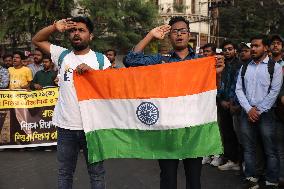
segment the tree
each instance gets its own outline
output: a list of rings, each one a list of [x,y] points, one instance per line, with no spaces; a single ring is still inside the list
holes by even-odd
[[[0,30],[0,41],[5,39],[11,42],[12,46],[12,49],[14,49],[21,45],[25,44],[26,42],[30,43],[30,39],[38,30],[47,25],[52,23],[54,20],[71,16],[71,11],[74,7],[73,1],[63,0],[8,0],[10,1],[1,0],[0,2],[2,7],[1,12],[1,20],[2,26]]]
[[[40,29],[58,19],[71,17],[71,12],[80,5],[83,11],[83,14],[90,16],[95,23],[95,41],[92,45],[92,48],[101,51],[110,48],[120,49],[124,51],[128,50],[132,47],[142,38],[144,34],[156,24],[158,14],[158,10],[152,2],[144,0],[79,0],[75,1],[65,0],[8,0],[10,1],[0,0],[1,5],[0,14],[0,21],[3,23],[0,29],[0,41],[5,39],[11,43],[12,49],[14,49],[22,45],[29,46],[31,37]],[[59,42],[65,46],[67,45],[66,40],[63,40],[62,36],[58,34],[56,37],[51,40]]]
[[[88,12],[94,20],[95,24],[95,42],[93,45],[94,49],[101,51],[110,48],[120,49],[123,53],[124,52],[130,49],[140,40],[141,40],[146,33],[157,24],[158,13],[158,9],[151,1],[139,0],[87,0],[82,2],[81,1],[81,6],[87,8],[86,12]]]
[[[284,6],[279,4],[277,0],[264,1],[254,0],[234,0],[234,6],[224,8],[220,8],[220,19],[219,17],[220,25],[220,35],[231,39],[236,42],[244,41],[248,41],[253,35],[261,34],[282,33],[284,32],[284,17],[283,10]]]

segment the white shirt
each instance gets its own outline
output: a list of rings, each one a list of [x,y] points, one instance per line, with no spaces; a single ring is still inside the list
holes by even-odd
[[[61,128],[73,130],[83,130],[81,115],[79,107],[79,103],[77,97],[73,81],[73,72],[76,68],[80,64],[84,63],[94,69],[99,70],[99,64],[96,55],[94,51],[90,50],[87,54],[83,55],[75,55],[73,51],[66,55],[63,60],[60,69],[59,67],[59,72],[61,76],[59,79],[60,87],[59,92],[59,96],[58,101],[55,107],[52,122],[53,120],[53,124]],[[52,60],[58,67],[58,59],[61,53],[66,49],[62,47],[54,45],[50,45],[50,51]],[[111,65],[108,59],[104,55],[104,65],[103,69],[107,68]]]

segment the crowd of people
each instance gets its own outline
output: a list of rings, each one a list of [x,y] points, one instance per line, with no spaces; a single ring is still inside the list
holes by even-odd
[[[184,168],[186,177],[186,188],[195,189],[201,189],[200,179],[202,164],[208,163],[222,171],[231,170],[239,171],[244,179],[244,188],[258,189],[261,183],[267,188],[275,188],[284,183],[284,124],[281,109],[284,103],[283,78],[284,71],[283,50],[283,38],[279,35],[268,36],[264,35],[254,36],[249,41],[236,44],[227,40],[221,45],[222,52],[216,52],[216,44],[209,43],[203,46],[200,54],[195,53],[189,44],[190,36],[189,21],[182,17],[172,17],[169,24],[154,28],[124,57],[123,62],[126,67],[137,66],[144,66],[156,64],[176,62],[194,59],[206,56],[216,56],[216,75],[218,87],[217,98],[217,117],[225,153],[207,157],[197,157],[183,159]],[[90,49],[89,44],[93,37],[93,24],[87,17],[76,17],[71,19],[64,19],[42,29],[33,38],[33,43],[38,47],[30,57],[25,57],[22,53],[17,51],[10,55],[3,55],[3,64],[0,68],[0,88],[19,89],[42,89],[42,87],[60,85],[59,100],[54,111],[53,123],[58,127],[58,142],[57,149],[59,166],[58,173],[58,188],[71,188],[79,149],[83,149],[85,157],[87,157],[87,148],[73,83],[73,70],[83,75],[87,70],[97,69],[116,68],[115,61],[116,51],[111,49],[106,51],[102,61],[95,52]],[[164,159],[158,161],[160,168],[160,189],[177,189],[177,168],[179,163],[179,159]],[[154,39],[164,39],[167,35],[170,40],[173,49],[167,54],[144,55],[143,50]],[[92,188],[105,188],[103,161],[95,164],[86,163],[90,177]],[[69,38],[73,49],[62,56],[67,49],[50,43],[47,38],[55,32],[62,32],[69,31]],[[48,52],[49,56],[42,52]]]
[[[284,71],[283,50],[283,38],[279,35],[275,35],[267,36],[253,36],[249,42],[236,45],[230,41],[225,41],[222,45],[223,54],[225,58],[225,68],[222,73],[220,86],[217,97],[218,121],[223,142],[224,152],[221,156],[207,157],[203,157],[203,164],[208,163],[223,171],[228,170],[238,170],[245,178],[244,188],[260,188],[259,181],[263,180],[267,188],[277,188],[278,183],[283,186],[284,180],[284,163],[283,120],[283,107],[284,101],[282,80]],[[203,56],[214,55],[217,47],[213,44],[206,44],[203,48]]]
[[[31,90],[40,90],[46,87],[51,87],[58,86],[59,79],[60,75],[58,71],[58,67],[53,62],[50,55],[45,53],[37,47],[33,52],[27,55],[22,51],[17,50],[10,54],[4,54],[2,57],[2,62],[0,62],[0,89],[9,89],[14,90],[18,89]],[[111,68],[118,68],[115,61],[116,55],[116,51],[113,49],[109,49],[105,51],[106,58],[107,57],[111,63]]]

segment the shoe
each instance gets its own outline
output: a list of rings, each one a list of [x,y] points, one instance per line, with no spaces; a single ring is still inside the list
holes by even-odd
[[[252,177],[248,178],[246,178],[242,188],[245,189],[258,189],[259,188],[259,184],[257,183],[257,179]]]
[[[266,185],[265,184],[264,189],[278,189],[279,188],[278,185]]]
[[[218,156],[214,156],[212,161],[211,161],[210,165],[217,167],[221,165],[222,163],[222,158]]]
[[[265,187],[263,188],[268,189],[278,189],[278,183],[271,183],[267,181],[265,181]]]
[[[284,186],[284,178],[282,177],[280,177],[279,180],[279,186],[282,187]]]
[[[233,162],[229,160],[228,161],[228,162],[223,165],[219,166],[218,167],[219,170],[223,171],[228,170],[232,170],[239,171],[240,169],[239,165],[238,164]]]
[[[209,157],[203,157],[202,162],[203,165],[207,163],[208,164],[210,164],[211,160],[212,159],[208,156]]]

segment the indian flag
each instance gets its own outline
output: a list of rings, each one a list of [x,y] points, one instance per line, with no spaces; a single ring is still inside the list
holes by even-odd
[[[79,103],[84,129],[86,136],[89,154],[89,162],[91,163],[111,158],[132,158],[155,159],[181,159],[193,157],[199,157],[222,153],[222,147],[219,130],[217,123],[216,92],[217,94],[216,81],[215,58],[211,57],[174,63],[169,63],[156,65],[96,71],[92,71],[82,75],[74,74],[74,81]]]

